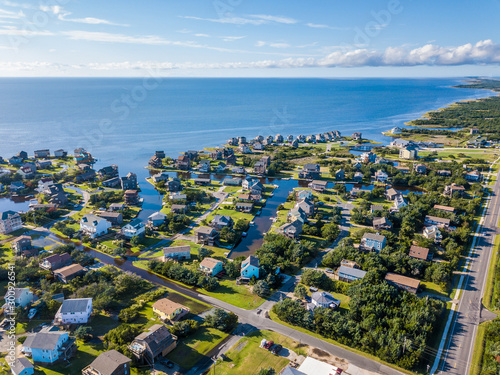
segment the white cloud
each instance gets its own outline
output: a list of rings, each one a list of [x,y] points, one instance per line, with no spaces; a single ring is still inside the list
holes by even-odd
[[[264,15],[252,15],[245,17],[235,17],[213,18],[206,18],[191,16],[179,16],[180,18],[205,21],[216,23],[226,24],[247,25],[245,24],[256,25],[260,25],[273,23],[288,24],[294,24],[298,22],[298,21],[292,18],[280,16]]]
[[[226,42],[230,42],[238,40],[245,38],[247,37],[245,36],[221,36],[219,38]]]
[[[66,13],[68,14],[62,15],[63,14],[58,15],[59,20],[70,22],[87,24],[98,25],[103,25],[120,26],[127,27],[131,25],[126,24],[121,24],[102,19],[90,17],[80,18],[67,18],[65,17],[71,13]]]
[[[266,46],[276,48],[290,48],[291,46],[290,44],[286,43],[271,42],[261,41],[257,41],[255,45],[258,47],[262,47]]]
[[[194,36],[201,37],[206,37],[206,38],[210,37],[210,35],[202,33],[196,33],[198,34],[194,34]]]

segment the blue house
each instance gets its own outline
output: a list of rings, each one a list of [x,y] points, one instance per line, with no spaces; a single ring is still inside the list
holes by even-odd
[[[385,236],[378,234],[369,233],[365,233],[362,239],[361,240],[361,245],[364,249],[372,251],[380,252],[385,246],[386,244],[386,240]]]
[[[69,337],[68,332],[60,331],[46,331],[37,333],[34,335],[28,336],[23,345],[23,352],[31,355],[35,363],[46,363],[53,364],[60,360],[66,360],[72,356],[76,350],[75,340]]]
[[[242,262],[241,267],[241,277],[246,278],[251,278],[255,275],[255,278],[259,278],[259,259],[255,257],[250,255],[246,260]]]
[[[34,374],[34,368],[33,364],[26,358],[22,357],[17,359],[16,359],[12,366],[11,367],[11,371],[13,375],[30,375]]]
[[[356,268],[346,267],[348,266],[341,265],[338,270],[338,272],[339,280],[343,281],[348,282],[356,281],[361,279],[365,276],[367,272]]]

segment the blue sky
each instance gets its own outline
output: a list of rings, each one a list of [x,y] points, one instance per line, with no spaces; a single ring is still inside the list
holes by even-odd
[[[164,0],[138,1],[54,0],[34,1],[0,0],[0,76],[215,76],[311,77],[416,76],[465,76],[470,75],[499,76],[500,48],[498,16],[500,12],[500,0],[466,1],[394,0],[328,1],[266,0],[202,0],[180,1]]]

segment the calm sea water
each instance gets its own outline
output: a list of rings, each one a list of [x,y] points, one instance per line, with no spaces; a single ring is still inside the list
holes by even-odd
[[[34,150],[42,148],[73,150],[78,147],[84,147],[99,159],[98,166],[113,163],[118,164],[122,175],[134,170],[143,179],[147,172],[143,168],[155,150],[162,150],[174,157],[186,150],[219,145],[230,137],[242,135],[251,138],[259,134],[310,134],[339,129],[345,136],[361,130],[364,137],[384,142],[389,140],[380,133],[419,116],[424,112],[461,100],[492,95],[489,91],[450,88],[461,81],[457,79],[194,79],[170,78],[157,81],[153,79],[107,79],[1,78],[0,83],[0,156],[9,157],[22,149],[32,155]],[[144,190],[149,188],[142,183]]]

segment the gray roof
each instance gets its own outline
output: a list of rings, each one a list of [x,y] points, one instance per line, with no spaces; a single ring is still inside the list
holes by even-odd
[[[70,299],[64,300],[62,305],[61,308],[61,313],[68,313],[85,312],[87,308],[89,301],[92,301],[92,298],[81,298],[77,299]]]
[[[112,375],[117,369],[125,364],[130,363],[131,359],[127,357],[115,350],[110,350],[100,354],[90,365],[90,367],[98,371],[102,375]]]
[[[367,272],[356,268],[352,268],[345,266],[341,265],[338,270],[338,275],[343,274],[355,277],[360,279],[364,277],[365,276]]]
[[[282,375],[307,375],[307,374],[303,372],[293,368],[289,366],[287,366],[283,371],[281,374]]]
[[[131,226],[136,229],[139,229],[144,226],[142,222],[139,218],[137,218],[133,220],[127,225]]]
[[[54,350],[59,340],[62,335],[67,334],[67,332],[39,332],[34,335],[28,336],[23,345],[25,347],[33,349]]]
[[[14,288],[14,296],[17,300],[19,298],[24,290],[27,290],[29,293],[29,288],[27,287],[25,288]],[[6,298],[9,295],[8,290],[5,296]]]
[[[223,225],[228,225],[231,223],[232,219],[230,216],[226,215],[215,215],[212,220],[212,223]]]
[[[9,211],[11,210],[3,212],[2,212],[1,216],[1,220],[7,220],[10,216],[17,215],[18,215],[18,213],[13,211]]]
[[[259,260],[258,258],[251,255],[249,256],[248,256],[246,260],[242,262],[242,268],[244,268],[244,265],[249,264],[256,267],[259,267]]]
[[[164,219],[168,216],[167,215],[159,211],[152,214],[147,218],[153,220],[159,220]]]
[[[200,233],[209,235],[214,231],[215,231],[214,229],[210,227],[203,226],[196,229],[195,228],[195,233]]]
[[[369,233],[365,233],[363,237],[363,238],[367,239],[376,240],[374,241],[383,242],[381,241],[385,240],[385,236],[377,234]]]
[[[13,365],[12,367],[11,365],[11,370],[14,375],[18,375],[19,374],[26,369],[31,368],[33,368],[33,364],[26,358],[23,357],[16,359]]]
[[[186,252],[190,252],[191,249],[189,245],[184,245],[186,246],[182,246],[168,247],[163,248],[163,253],[166,254],[177,253]]]
[[[312,300],[315,300],[316,302],[321,304],[334,303],[339,306],[341,301],[333,297],[333,295],[327,292],[321,291],[319,291],[314,293],[311,296]]]
[[[107,221],[106,219],[99,217],[95,215],[89,214],[87,214],[83,216],[81,220],[84,222],[93,226],[97,226],[98,223],[102,221]]]

